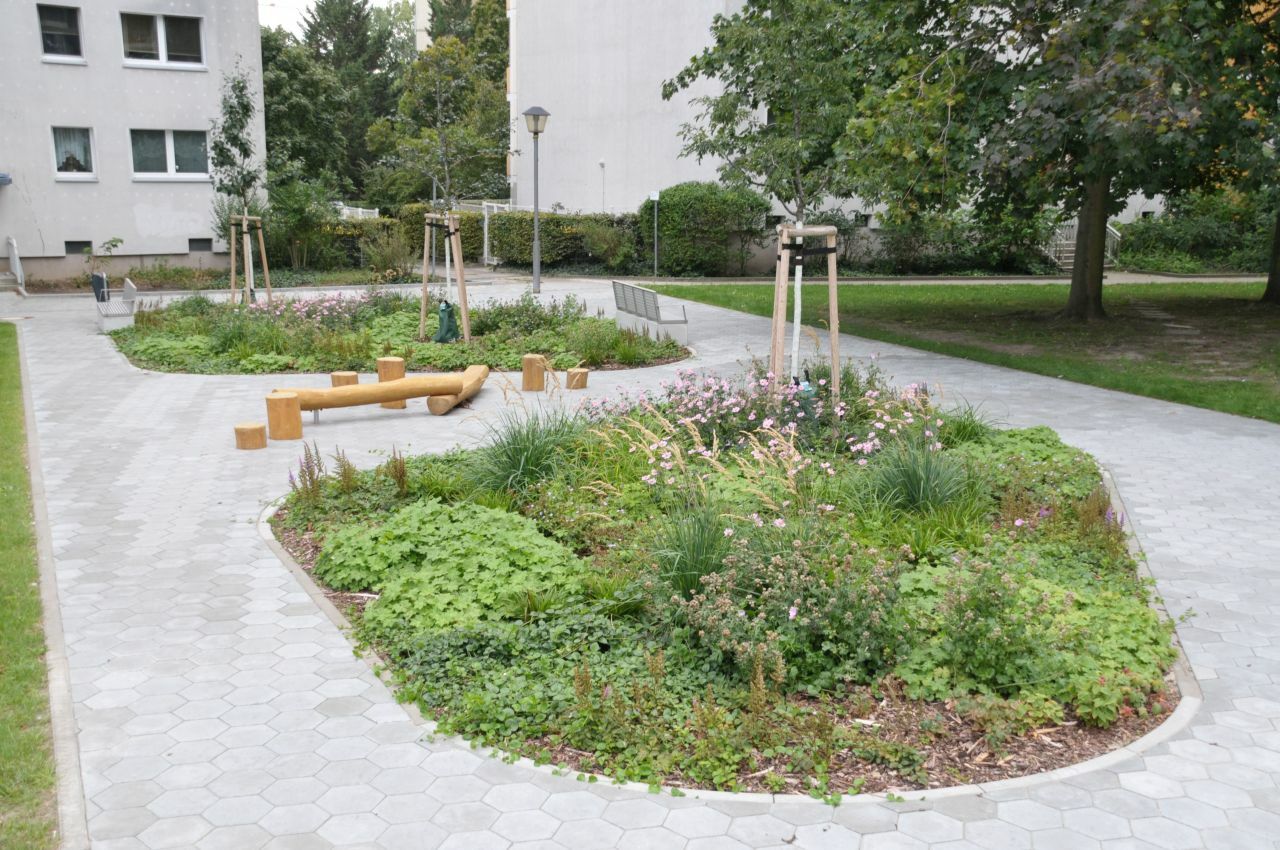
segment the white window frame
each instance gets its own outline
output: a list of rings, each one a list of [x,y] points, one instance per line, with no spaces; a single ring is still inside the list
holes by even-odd
[[[199,21],[199,33],[202,62],[172,61],[168,59],[167,34],[165,24],[166,15],[147,12],[132,12],[123,9],[119,12],[121,27],[121,48],[123,53],[125,49],[123,38],[123,15],[127,14],[154,18],[159,60],[140,59],[124,56],[123,65],[128,68],[155,69],[207,72],[207,47],[205,35],[206,17],[198,15],[171,15],[175,17],[193,18]]]
[[[96,135],[92,127],[79,127],[72,125],[50,125],[50,147],[54,177],[56,182],[99,182],[96,169],[98,162],[98,153],[96,149]],[[56,129],[82,129],[87,131],[89,135],[89,148],[93,169],[87,172],[63,172],[58,169],[59,161],[57,147],[53,131]]]
[[[189,172],[177,172],[174,142],[174,129],[166,129],[142,127],[135,127],[128,130],[128,147],[130,154],[130,167],[133,182],[174,182],[207,183],[213,179],[208,171],[203,173]],[[132,133],[135,131],[163,132],[165,139],[166,172],[134,172]],[[206,167],[208,167],[208,130],[177,128],[176,132],[197,132],[204,133],[206,138]]]
[[[50,64],[79,65],[88,65],[87,61],[84,55],[84,41],[82,8],[78,6],[66,6],[61,3],[37,3],[37,25],[39,29],[42,43],[42,62]],[[80,39],[80,54],[76,55],[62,54],[52,54],[43,52],[43,27],[39,17],[39,6],[46,6],[75,9],[76,15],[77,35]]]

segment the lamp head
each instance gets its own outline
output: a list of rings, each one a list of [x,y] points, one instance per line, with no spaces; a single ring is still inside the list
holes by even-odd
[[[550,114],[544,109],[538,106],[533,106],[523,112],[529,132],[536,136],[542,133],[545,129]]]

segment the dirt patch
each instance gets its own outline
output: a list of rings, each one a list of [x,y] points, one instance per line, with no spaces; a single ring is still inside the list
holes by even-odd
[[[799,708],[824,711],[831,722],[876,742],[876,748],[913,750],[924,756],[920,771],[907,773],[868,755],[859,747],[836,754],[827,784],[831,793],[870,793],[926,789],[989,782],[1039,773],[1079,763],[1125,746],[1160,725],[1177,706],[1180,696],[1172,674],[1167,674],[1164,693],[1154,695],[1143,715],[1128,709],[1109,729],[1090,728],[1069,714],[1061,725],[1044,727],[994,744],[983,729],[957,711],[954,701],[934,702],[907,699],[891,682],[885,682],[877,695],[864,688],[852,689],[846,697],[823,705],[803,695],[789,695],[788,702]],[[753,769],[737,778],[742,791],[804,793],[811,778],[793,771],[786,756],[768,757],[758,754]],[[550,757],[551,762],[575,772],[595,772],[594,755],[547,738],[530,740],[524,754]],[[271,519],[276,538],[310,576],[321,548],[313,533],[293,531],[283,525],[284,509]],[[313,578],[317,586],[334,605],[354,620],[377,595],[333,592]],[[677,774],[664,777],[664,785],[694,787],[687,778]]]

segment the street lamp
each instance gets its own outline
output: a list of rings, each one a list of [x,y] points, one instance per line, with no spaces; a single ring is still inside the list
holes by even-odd
[[[533,268],[532,293],[540,293],[540,228],[538,186],[539,179],[538,172],[539,161],[538,152],[539,137],[545,129],[549,114],[544,108],[533,106],[523,112],[527,126],[533,137],[533,244],[532,254]]]

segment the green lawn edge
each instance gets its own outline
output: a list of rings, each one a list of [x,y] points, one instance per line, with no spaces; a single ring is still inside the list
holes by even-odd
[[[1111,368],[1106,363],[1084,362],[1049,355],[1015,354],[993,350],[977,344],[934,340],[890,329],[851,317],[843,301],[857,294],[858,287],[841,288],[841,332],[874,340],[1122,392],[1280,424],[1280,399],[1272,394],[1258,392],[1255,383],[1213,384],[1179,378],[1172,374],[1128,373]],[[656,285],[660,294],[767,317],[772,314],[772,287],[757,284],[735,285],[686,285]],[[804,306],[805,325],[825,329],[826,299],[816,297]],[[1170,287],[1241,287],[1240,283],[1197,283],[1169,284]],[[1154,293],[1161,284],[1115,284],[1112,289],[1130,286]],[[934,288],[955,291],[956,284],[921,285],[912,289]],[[819,310],[822,320],[813,321]],[[1000,287],[988,287],[995,293]],[[789,296],[788,317],[791,311]]]
[[[44,637],[25,430],[24,413],[16,326],[0,321],[0,847],[39,850],[57,845],[57,814]]]

